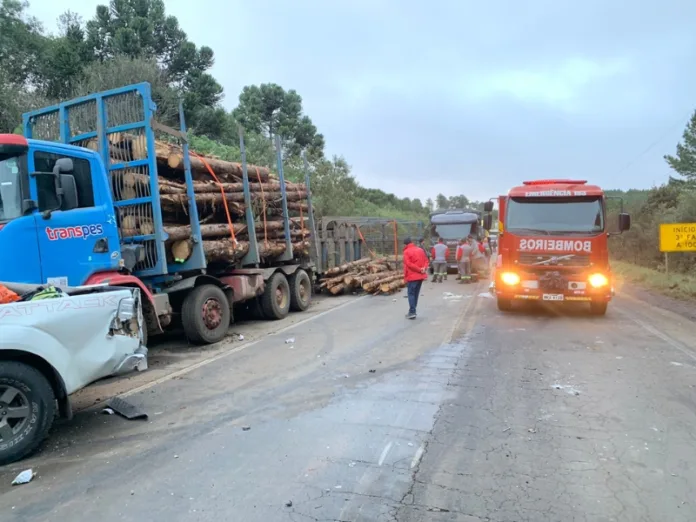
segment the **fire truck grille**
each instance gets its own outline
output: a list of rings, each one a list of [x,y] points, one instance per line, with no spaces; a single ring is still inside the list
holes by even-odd
[[[575,254],[571,255],[556,255],[544,254],[522,253],[519,258],[519,265],[533,265],[541,267],[546,266],[571,267],[586,267],[590,266],[590,258],[586,255],[579,255]]]

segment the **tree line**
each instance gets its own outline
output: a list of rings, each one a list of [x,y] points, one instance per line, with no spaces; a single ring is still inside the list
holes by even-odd
[[[209,72],[216,59],[211,47],[197,45],[189,39],[176,17],[167,14],[163,0],[111,0],[108,5],[99,5],[87,21],[69,10],[61,15],[56,26],[47,30],[30,12],[29,3],[23,0],[0,0],[0,100],[0,132],[21,132],[21,113],[63,100],[139,82],[149,81],[158,107],[157,118],[163,123],[174,126],[178,124],[179,103],[182,102],[193,150],[231,160],[240,160],[238,125],[244,128],[248,162],[274,168],[276,161],[273,138],[281,136],[286,175],[297,181],[304,176],[300,151],[306,150],[310,167],[315,210],[321,215],[356,215],[426,220],[429,212],[437,208],[452,208],[472,204],[465,196],[446,197],[440,194],[436,201],[404,198],[376,189],[365,188],[357,182],[346,159],[340,156],[325,157],[325,139],[303,109],[302,97],[294,90],[273,83],[244,86],[235,110],[227,111],[222,105],[224,89]]]

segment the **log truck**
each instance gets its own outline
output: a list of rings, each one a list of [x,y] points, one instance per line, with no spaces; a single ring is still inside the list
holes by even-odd
[[[137,287],[142,291],[144,316],[149,335],[160,333],[179,317],[188,339],[206,345],[224,339],[232,319],[232,304],[254,299],[262,315],[270,319],[284,318],[290,310],[307,310],[311,297],[313,260],[293,251],[281,153],[277,151],[285,247],[270,260],[258,254],[263,246],[257,243],[242,132],[240,136],[244,191],[243,198],[250,246],[242,258],[221,268],[211,268],[206,260],[193,182],[183,108],[179,109],[179,130],[158,122],[150,84],[140,83],[67,101],[22,115],[24,135],[0,135],[0,281],[75,287],[99,284]],[[183,174],[188,202],[180,205],[180,214],[188,219],[192,251],[186,260],[170,260],[164,246],[169,237],[164,227],[158,172],[155,130],[179,141],[183,150]],[[112,137],[127,133],[138,135],[145,151],[138,160],[115,159],[111,149]],[[120,172],[133,172],[146,181],[139,193],[118,193],[112,180]],[[151,227],[135,235],[126,233],[129,221],[124,215],[148,221]],[[308,172],[306,176],[309,229],[314,230]],[[94,151],[80,145],[95,143]]]
[[[613,279],[610,267],[607,239],[606,201],[607,197],[602,189],[583,180],[550,179],[524,182],[498,198],[499,223],[498,256],[493,287],[499,310],[510,311],[515,301],[539,301],[551,303],[568,302],[588,302],[592,315],[604,315],[614,294]],[[493,201],[484,204],[484,228],[491,230]],[[618,220],[619,234],[630,229],[630,216],[622,210]]]

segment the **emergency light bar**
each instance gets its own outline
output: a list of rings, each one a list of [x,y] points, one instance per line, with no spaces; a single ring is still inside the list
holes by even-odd
[[[557,184],[585,184],[588,182],[585,180],[575,180],[553,179],[547,180],[541,180],[527,181],[523,181],[523,185],[536,185]]]

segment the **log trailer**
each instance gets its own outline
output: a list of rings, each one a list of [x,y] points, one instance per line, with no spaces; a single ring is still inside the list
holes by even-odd
[[[614,294],[613,279],[610,267],[607,239],[611,233],[607,231],[606,212],[606,196],[601,188],[581,180],[539,180],[526,181],[510,190],[508,194],[499,196],[498,255],[493,290],[497,299],[497,306],[502,311],[511,311],[514,301],[573,302],[588,302],[593,315],[604,315]],[[491,230],[493,201],[485,203],[484,228]],[[619,215],[619,234],[630,229],[630,216],[622,211]]]
[[[468,209],[453,209],[449,210],[437,211],[430,214],[430,230],[431,240],[434,245],[441,236],[449,251],[447,270],[457,270],[456,253],[460,240],[465,238],[470,234],[476,239],[480,241],[483,237],[483,230],[480,225],[482,213],[480,211]]]
[[[280,152],[278,156],[279,193],[275,211],[282,214],[281,244],[256,241],[255,220],[242,133],[240,129],[242,160],[240,171],[244,194],[230,202],[245,219],[249,235],[241,256],[211,261],[210,250],[205,248],[201,233],[201,223],[190,163],[199,157],[189,151],[182,106],[179,110],[179,131],[156,121],[156,108],[148,82],[97,93],[25,114],[23,118],[24,135],[0,135],[0,280],[20,283],[74,286],[101,284],[138,287],[142,292],[145,319],[149,335],[159,334],[179,319],[189,340],[205,345],[224,339],[232,319],[232,304],[249,301],[264,318],[281,319],[291,310],[304,311],[310,305],[314,264],[306,251],[295,251],[291,239],[288,197]],[[164,244],[172,244],[163,219],[167,197],[159,182],[156,132],[179,142],[182,152],[180,204],[173,209],[186,219],[189,235],[187,259],[175,259]],[[117,136],[125,134],[136,135],[142,151],[138,159],[126,158],[119,160],[112,148]],[[142,181],[137,190],[126,190],[113,181],[126,172]],[[226,202],[231,237],[215,242],[222,251],[237,248]],[[308,171],[306,180],[309,229],[314,230]],[[150,223],[133,234],[132,223]]]

